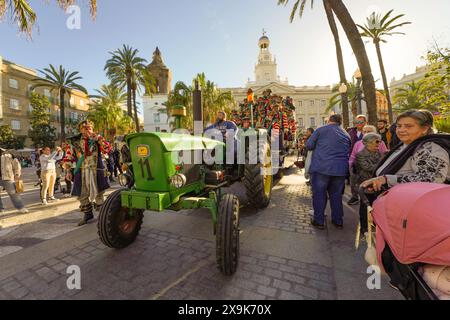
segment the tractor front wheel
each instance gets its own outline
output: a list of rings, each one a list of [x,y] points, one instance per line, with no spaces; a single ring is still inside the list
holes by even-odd
[[[235,273],[237,269],[239,257],[239,236],[240,232],[239,227],[239,200],[235,195],[229,194],[225,194],[220,202],[216,228],[216,258],[219,270],[225,275],[231,275]]]
[[[133,243],[140,231],[143,220],[143,210],[135,209],[130,209],[122,206],[121,201],[121,190],[117,190],[110,195],[100,209],[98,221],[98,232],[100,239],[106,246],[117,249],[121,249],[126,247]]]

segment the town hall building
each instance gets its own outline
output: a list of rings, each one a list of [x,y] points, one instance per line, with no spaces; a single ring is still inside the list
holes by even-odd
[[[330,99],[333,95],[331,86],[297,86],[289,85],[288,80],[282,80],[278,74],[276,58],[275,59],[270,50],[270,39],[264,34],[258,41],[259,51],[258,62],[255,66],[255,81],[248,81],[244,88],[223,88],[224,91],[231,91],[236,101],[240,102],[247,98],[248,89],[252,89],[255,96],[261,96],[263,92],[269,89],[275,94],[284,97],[288,96],[292,98],[296,107],[296,117],[299,129],[304,129],[310,127],[316,128],[325,124],[331,112],[326,112]]]

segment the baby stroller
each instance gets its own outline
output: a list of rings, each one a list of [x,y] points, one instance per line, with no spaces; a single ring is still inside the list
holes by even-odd
[[[391,279],[391,284],[398,289],[407,300],[433,300],[446,299],[450,297],[450,218],[449,210],[450,206],[450,186],[442,184],[420,183],[411,183],[396,186],[383,194],[374,202],[373,211],[369,213],[368,252],[365,260],[376,261]],[[376,227],[376,251],[370,248],[372,242],[371,217]],[[370,258],[371,254],[376,256]]]

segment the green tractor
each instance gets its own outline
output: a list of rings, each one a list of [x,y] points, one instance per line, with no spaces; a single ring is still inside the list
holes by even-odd
[[[244,183],[250,206],[257,208],[266,208],[270,202],[273,183],[270,144],[262,144],[257,151],[266,158],[261,163],[237,165],[209,164],[201,158],[201,161],[193,161],[197,155],[206,155],[221,159],[226,147],[224,143],[214,140],[186,134],[166,133],[138,133],[126,136],[126,144],[128,152],[127,173],[120,176],[120,184],[124,187],[112,193],[106,200],[100,210],[98,222],[98,231],[101,241],[108,247],[122,249],[134,242],[140,230],[145,211],[162,212],[166,210],[174,210],[208,208],[211,214],[213,229],[216,239],[216,257],[219,270],[226,275],[233,275],[237,269],[239,257],[239,218],[240,204],[237,195],[223,193],[223,188],[237,181]],[[173,111],[179,126],[181,116],[185,115],[185,109],[181,108]],[[254,148],[246,153],[247,160],[256,157]]]

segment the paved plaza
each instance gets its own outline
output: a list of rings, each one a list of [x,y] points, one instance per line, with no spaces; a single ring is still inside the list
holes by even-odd
[[[344,230],[337,230],[330,223],[326,231],[317,231],[310,226],[311,192],[303,177],[297,169],[290,169],[275,186],[271,204],[267,209],[258,211],[251,209],[241,208],[241,254],[239,266],[235,275],[230,277],[223,276],[216,267],[215,256],[215,244],[209,212],[205,210],[155,213],[146,213],[142,230],[136,242],[126,249],[119,251],[105,247],[98,238],[96,222],[80,228],[75,225],[81,215],[77,211],[78,202],[74,199],[63,200],[45,209],[32,204],[30,216],[18,216],[10,210],[0,216],[0,299],[230,299],[269,299],[292,300],[317,299],[402,299],[400,295],[388,286],[386,278],[382,279],[381,290],[368,290],[366,283],[368,277],[363,248],[357,251],[353,248],[357,217],[356,208],[346,207]],[[81,270],[81,290],[68,290],[67,285],[67,267],[77,265]],[[245,202],[241,185],[235,185],[229,190],[239,195],[241,202]],[[27,203],[38,202],[37,190],[25,196]],[[8,199],[5,203],[11,207]]]

